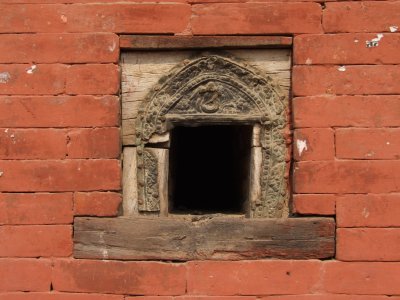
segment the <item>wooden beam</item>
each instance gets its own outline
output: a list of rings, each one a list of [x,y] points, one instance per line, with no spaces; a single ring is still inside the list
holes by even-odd
[[[204,259],[228,260],[276,258],[295,259],[313,259],[330,258],[334,256],[335,238],[335,223],[333,218],[300,218],[278,219],[249,219],[237,217],[220,217],[208,218],[204,216],[192,216],[192,219],[172,218],[137,217],[133,218],[122,217],[114,218],[75,218],[74,227],[74,257],[79,258],[131,260],[176,260],[180,261]]]
[[[290,48],[292,45],[292,37],[282,36],[162,36],[140,35],[120,35],[120,46],[122,49],[143,50],[179,49],[193,49],[216,48],[223,48],[227,49],[238,48]]]

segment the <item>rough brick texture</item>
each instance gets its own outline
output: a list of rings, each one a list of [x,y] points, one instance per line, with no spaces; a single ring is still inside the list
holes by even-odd
[[[400,300],[400,54],[400,1],[273,0],[163,0],[159,1],[71,0],[0,0],[0,300],[355,300]],[[72,224],[76,216],[115,217],[121,213],[120,68],[119,34],[190,35],[285,35],[293,37],[293,71],[291,77],[291,106],[292,149],[290,213],[296,217],[336,216],[336,256],[328,261],[298,260],[155,262],[133,262],[73,259]]]

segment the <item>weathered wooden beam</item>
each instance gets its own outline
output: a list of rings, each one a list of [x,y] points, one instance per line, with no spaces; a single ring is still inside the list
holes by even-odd
[[[140,35],[120,35],[120,47],[123,49],[146,50],[177,49],[191,49],[214,48],[223,48],[227,49],[238,48],[287,48],[292,46],[292,37],[282,36],[162,36]]]
[[[79,258],[133,260],[176,260],[180,261],[206,259],[229,260],[276,258],[296,259],[329,258],[334,256],[334,247],[335,223],[333,218],[300,218],[278,219],[250,219],[235,217],[220,217],[208,218],[204,216],[198,217],[193,216],[190,220],[182,218],[121,217],[115,218],[76,218],[74,225],[74,257]]]

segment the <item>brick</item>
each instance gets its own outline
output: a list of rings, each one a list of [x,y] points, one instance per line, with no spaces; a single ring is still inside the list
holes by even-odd
[[[370,194],[366,195],[343,195],[337,198],[337,225],[340,227],[400,227],[400,218],[398,217],[400,214],[400,194]]]
[[[361,159],[400,159],[400,128],[370,129],[354,128],[336,129],[336,154],[338,158]]]
[[[16,129],[0,128],[0,143],[2,146],[0,149],[0,159],[60,159],[65,158],[67,151],[66,131],[58,129]]]
[[[294,158],[296,161],[319,160],[331,160],[335,157],[334,136],[334,131],[330,128],[308,128],[306,129],[300,129],[294,131]]]
[[[366,47],[366,42],[376,38],[378,34],[351,33],[353,34],[330,34],[300,35],[294,38],[294,60],[295,64],[350,64],[396,64],[400,63],[400,58],[398,54],[398,50],[400,46],[400,34],[384,34],[377,47]]]
[[[108,62],[117,62],[119,57],[119,39],[117,35],[109,33],[57,34],[4,34],[0,36],[0,63],[29,63],[33,62],[38,63],[85,63]]]
[[[49,291],[51,283],[51,263],[49,260],[41,259],[0,259],[0,292],[27,291]]]
[[[335,208],[336,196],[327,194],[298,194],[293,196],[293,209],[295,213],[307,215],[335,215]]]
[[[343,126],[370,127],[400,126],[400,96],[317,96],[313,97],[298,97],[293,99],[293,107],[294,125],[296,128],[305,127],[330,127]]]
[[[261,298],[263,300],[399,300],[400,298],[400,297],[377,296],[361,295],[341,295],[323,294],[319,294],[317,295],[299,295],[277,296],[273,296]]]
[[[63,257],[70,256],[72,253],[72,227],[65,225],[27,225],[23,226],[0,226],[0,239],[2,242],[0,245],[0,257],[52,257],[50,256]]]
[[[14,293],[0,294],[0,300],[39,300],[37,299],[44,300],[101,300],[124,300],[124,296],[115,295],[93,294],[71,293],[52,293],[54,292],[46,293],[35,292],[33,293]]]
[[[116,94],[119,89],[119,69],[117,65],[109,64],[95,64],[91,65],[73,65],[68,69],[66,77],[66,92],[69,94],[92,94],[96,95],[109,94]]]
[[[400,76],[400,65],[370,65],[368,66],[297,66],[293,67],[293,93],[298,96],[326,94],[396,94],[400,93],[400,86],[397,80]]]
[[[125,300],[173,300],[176,298],[169,296],[141,296],[137,297],[125,297]]]
[[[344,261],[400,261],[400,228],[339,228],[337,231],[336,259]]]
[[[120,133],[119,128],[95,128],[93,129],[74,129],[69,131],[68,134],[69,139],[67,151],[69,158],[118,158],[121,152]]]
[[[315,3],[219,3],[217,4],[201,4],[193,6],[192,29],[193,34],[205,35],[222,34],[265,34],[272,33],[276,34],[281,33],[317,33],[321,32],[321,6]]]
[[[256,295],[279,294],[300,294],[309,293],[319,280],[321,263],[317,261],[294,261],[288,260],[284,261],[272,260],[267,261],[252,261],[230,262],[189,262],[187,279],[188,283],[187,290],[189,294],[210,295],[216,295],[220,296],[231,295]]]
[[[398,192],[400,187],[400,161],[338,161],[334,162],[300,162],[295,164],[294,179],[294,189],[296,193],[375,193]]]
[[[120,190],[120,165],[118,160],[63,160],[57,161],[51,160],[47,161],[39,160],[33,160],[29,161],[23,160],[21,161],[0,161],[0,168],[2,175],[0,178],[0,191],[15,192],[52,191],[56,192],[63,191],[81,191],[104,190]]]
[[[82,127],[105,126],[118,126],[119,122],[119,101],[117,97],[113,96],[104,96],[100,97],[88,96],[59,96],[55,97],[45,96],[29,96],[24,97],[14,96],[10,97],[6,96],[0,97],[0,127]]]
[[[186,271],[184,265],[178,264],[170,264],[155,262],[129,262],[107,261],[71,260],[56,260],[53,272],[53,288],[58,291],[85,292],[122,294],[157,295],[179,295],[185,293],[186,279],[185,281]]]
[[[114,5],[100,4],[77,4],[68,6],[68,32],[90,32],[94,31],[101,32],[132,33],[179,33],[185,30],[189,24],[189,20],[191,13],[190,5],[174,3],[175,4],[159,4],[149,3],[145,4],[135,3],[124,4],[120,3]]]
[[[178,300],[255,300],[258,298],[254,296],[180,296],[173,299]],[[133,300],[133,298],[126,298],[129,299]],[[141,299],[144,300],[146,299]],[[158,299],[153,299],[156,300]]]
[[[65,22],[66,12],[66,6],[64,5],[29,4],[26,0],[24,4],[13,4],[15,5],[0,4],[0,10],[2,13],[2,17],[0,20],[0,33],[24,33],[37,32],[65,32],[67,23]]]
[[[103,217],[106,216],[117,216],[121,202],[121,194],[108,192],[107,193],[101,192],[94,192],[90,193],[76,193],[74,199],[74,215],[99,216]]]
[[[395,1],[394,2],[384,1],[363,1],[361,2],[347,2],[327,3],[326,7],[323,13],[323,27],[325,32],[390,32],[390,26],[398,25],[399,19],[398,11],[400,11],[400,3]]]
[[[388,262],[327,262],[324,264],[323,283],[324,289],[329,293],[342,293],[351,294],[374,295],[396,295],[400,294],[400,263]]]
[[[41,94],[46,95],[52,95],[64,93],[65,79],[65,74],[67,66],[59,64],[46,65],[46,64],[37,65],[23,64],[0,64],[0,94],[15,95],[37,95]]]
[[[16,225],[23,224],[68,224],[73,222],[73,210],[72,193],[59,193],[53,194],[39,193],[35,194],[5,193],[0,193],[0,224]]]

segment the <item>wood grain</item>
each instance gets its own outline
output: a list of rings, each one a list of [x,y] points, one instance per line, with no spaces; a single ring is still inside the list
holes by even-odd
[[[80,258],[133,260],[176,260],[180,261],[205,259],[220,260],[232,260],[274,258],[299,259],[329,258],[334,256],[334,245],[335,223],[333,218],[300,218],[278,219],[247,219],[243,217],[221,217],[193,216],[189,218],[162,218],[140,217],[130,218],[126,217],[110,218],[76,218],[74,225],[74,257]]]
[[[284,36],[162,36],[130,35],[122,35],[120,38],[120,47],[124,49],[145,50],[176,49],[223,48],[221,49],[254,47],[261,48],[291,47],[293,38]]]

